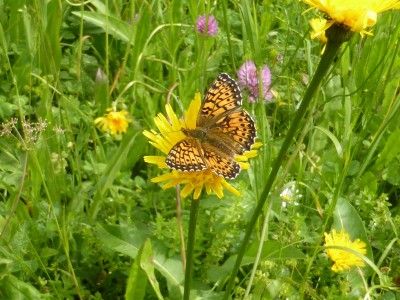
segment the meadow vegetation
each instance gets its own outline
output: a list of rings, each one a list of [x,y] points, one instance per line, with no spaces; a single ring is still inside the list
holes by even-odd
[[[321,60],[323,45],[318,39],[311,39],[309,20],[322,14],[298,1],[199,1],[187,0],[121,1],[14,1],[0,1],[0,192],[0,299],[183,299],[185,283],[185,247],[191,237],[193,249],[187,249],[193,266],[190,282],[190,299],[400,299],[400,51],[400,12],[396,9],[379,14],[371,35],[354,34],[333,56],[302,118],[295,117]],[[258,71],[256,85],[243,87],[243,107],[253,117],[257,130],[257,154],[248,160],[249,167],[228,183],[232,188],[224,186],[223,195],[203,189],[195,201],[193,190],[181,196],[179,188],[153,179],[172,171],[144,161],[144,156],[162,156],[161,151],[150,144],[143,132],[157,129],[154,119],[159,113],[166,115],[166,102],[181,119],[198,91],[202,96],[220,72],[240,81],[240,69],[247,61]],[[217,26],[215,32],[200,32],[197,20],[202,16],[214,16],[201,26]],[[278,169],[269,189],[264,189],[276,164]],[[193,226],[193,206],[196,210],[196,229],[189,234],[189,225]],[[288,133],[294,136],[285,142]]]

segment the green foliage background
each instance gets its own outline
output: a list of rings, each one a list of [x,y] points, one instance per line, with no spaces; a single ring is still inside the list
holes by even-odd
[[[162,111],[170,91],[173,108],[181,115],[196,91],[203,92],[220,72],[226,72],[235,77],[238,69],[246,60],[253,60],[259,68],[267,63],[272,73],[272,88],[277,96],[270,102],[243,105],[254,116],[258,129],[258,140],[264,144],[248,170],[230,183],[242,193],[240,197],[227,193],[221,201],[213,195],[201,197],[195,244],[192,297],[220,300],[246,227],[295,112],[320,59],[321,44],[309,38],[308,21],[316,12],[302,13],[308,8],[298,1],[86,1],[0,1],[0,118],[4,125],[15,117],[17,121],[12,133],[0,136],[0,299],[136,299],[181,299],[184,279],[175,189],[164,190],[149,180],[164,172],[143,162],[143,155],[159,155],[141,133],[154,127],[153,116]],[[264,299],[357,299],[366,295],[378,299],[399,299],[400,277],[400,203],[399,50],[400,13],[396,11],[381,14],[371,36],[364,38],[356,35],[343,46],[305,119],[298,125],[301,131],[293,142],[269,197],[268,204],[256,227],[235,283],[233,298]],[[333,273],[330,268],[332,264],[322,249],[324,232],[342,228],[367,244],[369,264],[362,272]],[[114,105],[129,112],[133,122],[126,134],[114,137],[95,129],[93,120]],[[201,35],[195,30],[196,19],[202,14],[213,14],[220,25],[216,38]],[[182,200],[183,231],[186,236],[191,198]],[[21,125],[24,119],[33,128],[45,120],[48,128],[29,132]],[[95,80],[99,68],[107,75],[107,81]],[[259,262],[253,266],[259,245],[263,245]],[[333,211],[329,206],[335,196],[339,200]],[[289,200],[279,195],[290,190]],[[255,278],[249,276],[254,266]]]

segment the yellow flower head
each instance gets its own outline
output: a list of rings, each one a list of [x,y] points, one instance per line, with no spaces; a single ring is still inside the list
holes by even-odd
[[[336,272],[348,269],[352,266],[364,266],[365,262],[361,258],[354,254],[349,251],[338,249],[327,249],[326,251],[329,258],[333,260],[335,264],[334,264],[331,269]],[[355,251],[361,254],[365,255],[367,251],[365,250],[366,244],[358,239],[353,242],[350,239],[349,234],[342,229],[340,233],[337,233],[335,229],[329,234],[325,233],[325,246],[337,246],[347,248]]]
[[[194,98],[191,102],[188,109],[184,115],[184,120],[178,118],[176,114],[169,103],[166,106],[167,117],[160,113],[154,118],[157,127],[160,133],[153,130],[149,131],[145,130],[143,133],[150,141],[149,143],[163,152],[166,156],[144,156],[145,162],[155,164],[161,169],[169,169],[165,161],[168,154],[173,147],[180,141],[186,137],[180,129],[196,129],[196,124],[197,116],[199,112],[201,104],[201,98],[199,93],[196,93]],[[166,182],[162,189],[166,189],[180,184],[185,185],[181,191],[181,196],[185,197],[194,191],[193,198],[198,199],[204,186],[207,194],[213,192],[220,198],[224,197],[223,190],[224,188],[236,195],[241,194],[222,177],[212,172],[210,168],[204,170],[184,172],[173,170],[169,173],[153,178],[151,182]],[[250,150],[238,156],[234,159],[240,164],[241,169],[249,169],[248,159],[257,156],[257,150]],[[255,149],[261,146],[261,143],[256,143],[252,146]]]
[[[378,14],[391,9],[399,9],[400,0],[354,0],[350,1],[346,0],[301,0],[305,3],[311,6],[310,10],[315,8],[325,13],[328,17],[328,21],[325,30],[334,24],[337,24],[342,26],[353,32],[358,32],[363,36],[367,34],[371,35],[371,32],[366,30],[367,28],[376,24]]]
[[[110,108],[106,110],[108,113],[101,117],[99,117],[94,120],[94,124],[101,130],[105,132],[109,131],[111,135],[115,136],[114,135],[122,133],[126,133],[129,123],[133,121],[125,116],[129,113],[124,110],[119,111],[115,111],[115,108]]]

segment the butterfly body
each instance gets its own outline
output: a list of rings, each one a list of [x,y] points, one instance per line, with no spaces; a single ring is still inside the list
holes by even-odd
[[[222,73],[215,80],[207,92],[202,103],[197,119],[195,129],[188,129],[182,128],[182,132],[185,134],[186,138],[178,142],[171,150],[167,156],[166,163],[169,167],[183,172],[190,171],[200,171],[209,168],[215,173],[226,178],[234,179],[240,172],[241,168],[234,158],[249,150],[254,143],[256,132],[254,122],[248,113],[242,109],[242,98],[238,85],[229,75]]]

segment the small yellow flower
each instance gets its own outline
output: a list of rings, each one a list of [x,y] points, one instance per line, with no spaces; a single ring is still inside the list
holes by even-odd
[[[155,164],[161,169],[169,169],[165,162],[166,157],[174,145],[186,137],[180,129],[192,129],[196,128],[196,122],[201,104],[201,98],[199,93],[196,93],[187,110],[184,115],[184,119],[179,119],[169,103],[166,106],[167,117],[160,113],[154,118],[157,127],[160,133],[154,130],[148,131],[146,130],[142,133],[150,140],[149,143],[163,152],[166,156],[144,156],[145,162]],[[166,182],[162,189],[166,189],[180,184],[185,185],[181,191],[181,196],[185,197],[193,192],[193,198],[198,199],[204,186],[207,194],[213,192],[220,198],[224,197],[223,190],[224,188],[237,196],[241,194],[222,177],[214,173],[209,168],[201,171],[183,172],[175,170],[152,179],[152,182]],[[247,162],[249,158],[257,156],[257,150],[253,150],[261,146],[261,143],[255,143],[252,150],[246,152],[242,155],[235,157],[242,169],[249,169],[251,165]]]
[[[354,254],[349,251],[338,249],[327,249],[326,251],[329,258],[333,260],[334,264],[331,269],[336,272],[344,270],[350,269],[351,266],[365,266],[365,262],[361,258]],[[335,229],[329,234],[325,233],[325,246],[337,246],[347,248],[355,251],[361,254],[365,255],[367,251],[365,250],[366,244],[358,239],[352,242],[348,233],[343,229],[338,234]]]
[[[326,14],[328,18],[327,25],[325,30],[334,24],[337,24],[342,26],[353,32],[359,32],[362,36],[367,35],[371,35],[371,32],[366,30],[367,28],[376,24],[378,14],[391,9],[400,9],[400,0],[354,0],[350,1],[346,0],[301,0],[310,6],[310,9],[317,9]]]
[[[110,108],[106,110],[108,113],[101,117],[99,117],[94,120],[94,124],[101,130],[105,132],[109,131],[111,135],[115,136],[114,135],[122,133],[126,133],[129,124],[133,121],[125,116],[129,113],[124,110],[119,111],[115,111],[115,108]]]

